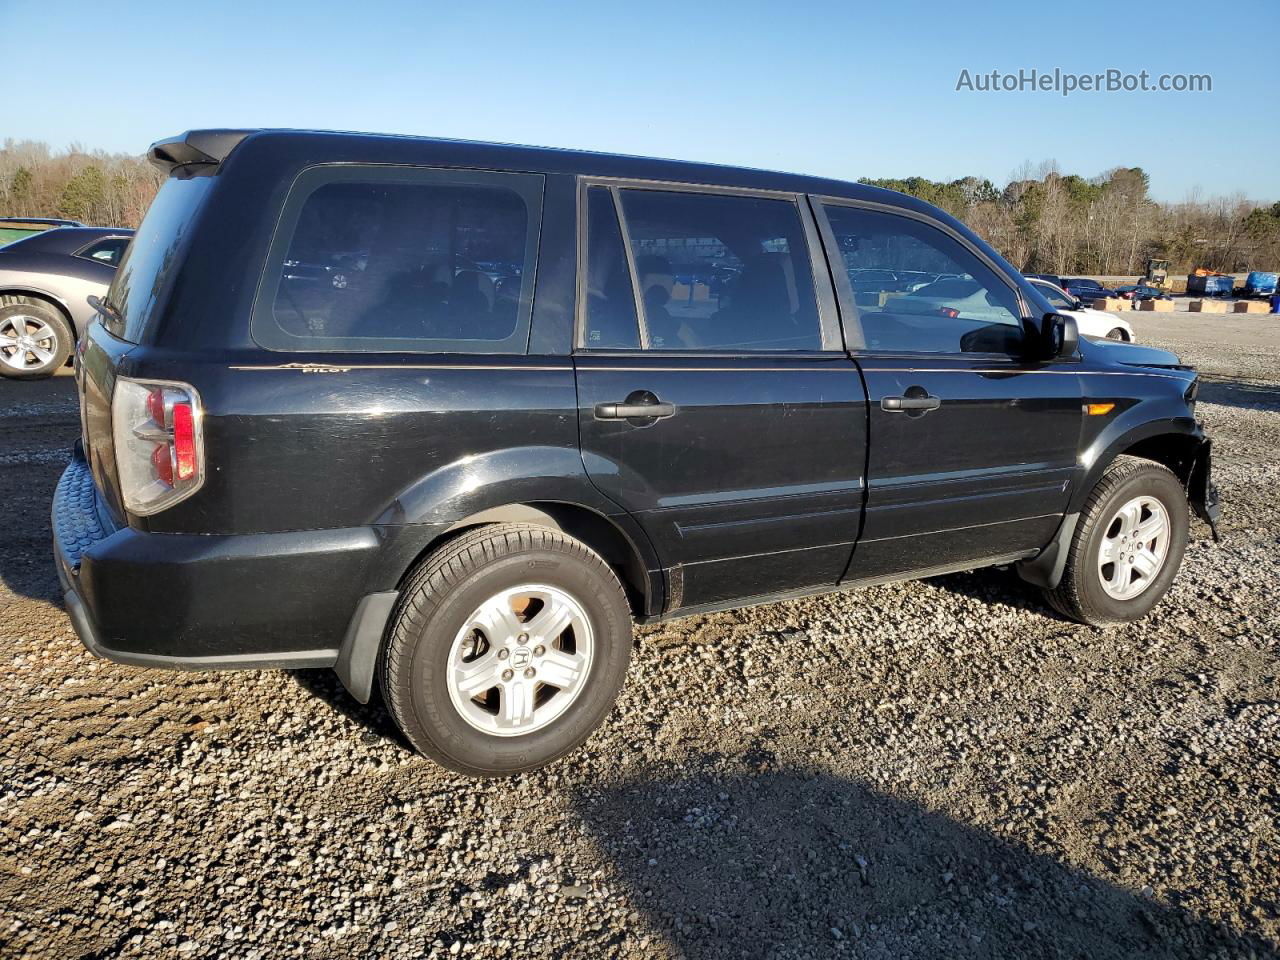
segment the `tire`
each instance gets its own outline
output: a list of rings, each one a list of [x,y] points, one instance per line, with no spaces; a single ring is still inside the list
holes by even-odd
[[[625,593],[614,571],[590,547],[557,531],[530,524],[496,524],[467,532],[426,557],[410,575],[391,619],[380,670],[384,700],[399,728],[418,751],[452,770],[474,776],[505,776],[544,766],[581,745],[610,712],[628,667],[632,642],[631,613]],[[467,687],[494,682],[472,697]],[[556,675],[556,684],[541,679]]]
[[[0,298],[0,375],[15,379],[39,379],[49,377],[65,364],[74,346],[74,334],[68,321],[58,309],[46,302],[38,299],[8,295]],[[18,336],[30,337],[20,345]]]
[[[1122,341],[1128,341],[1128,336],[1124,329],[1117,327],[1108,332],[1106,336],[1107,339]]]
[[[1129,622],[1145,616],[1165,595],[1178,571],[1186,546],[1189,527],[1189,510],[1185,492],[1176,475],[1159,463],[1131,456],[1120,456],[1107,468],[1088,498],[1075,529],[1062,580],[1056,588],[1045,592],[1049,603],[1061,614],[1082,623],[1097,626]],[[1166,527],[1162,538],[1144,539],[1153,531],[1161,509]],[[1108,564],[1101,551],[1105,548],[1120,560]]]

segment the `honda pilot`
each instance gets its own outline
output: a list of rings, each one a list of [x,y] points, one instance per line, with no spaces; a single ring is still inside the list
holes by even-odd
[[[52,504],[56,556],[70,619],[88,650],[120,663],[177,669],[332,668],[357,701],[379,695],[413,747],[456,771],[496,776],[536,768],[580,746],[611,710],[629,664],[633,624],[976,568],[1011,565],[1069,619],[1100,626],[1142,618],[1167,592],[1183,558],[1192,512],[1214,525],[1219,509],[1210,479],[1210,443],[1195,415],[1197,374],[1164,350],[1084,337],[993,249],[949,215],[917,199],[869,186],[781,173],[519,146],[327,132],[200,130],[154,144],[149,156],[166,178],[75,356],[84,428]]]

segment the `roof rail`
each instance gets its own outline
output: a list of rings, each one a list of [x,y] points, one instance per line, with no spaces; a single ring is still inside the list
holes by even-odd
[[[216,129],[188,131],[178,136],[153,143],[147,153],[149,162],[167,174],[178,167],[192,164],[215,165],[221,163],[242,140],[254,131],[250,130]]]

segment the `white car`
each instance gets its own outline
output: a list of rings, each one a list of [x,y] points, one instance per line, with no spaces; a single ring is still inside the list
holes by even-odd
[[[1084,306],[1081,302],[1050,282],[1035,278],[1028,278],[1029,282],[1047,299],[1057,312],[1075,318],[1079,333],[1084,336],[1134,342],[1134,335],[1130,323],[1119,315]]]

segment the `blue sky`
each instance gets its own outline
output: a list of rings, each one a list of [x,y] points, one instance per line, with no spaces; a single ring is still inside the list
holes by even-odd
[[[351,129],[509,141],[768,167],[849,179],[916,175],[948,180],[974,173],[1002,184],[1027,161],[1056,160],[1062,171],[1093,175],[1120,164],[1145,167],[1159,200],[1242,192],[1255,201],[1280,201],[1280,74],[1274,69],[1276,10],[1273,0],[1245,0],[1220,17],[1201,1],[1150,5],[989,3],[855,2],[508,3],[259,0],[210,4],[0,0],[0,34],[39,54],[26,69],[7,68],[0,100],[0,136],[139,153],[153,140],[199,126],[271,126]],[[1212,93],[977,93],[955,91],[960,71],[1016,73],[1020,69],[1212,74]]]

